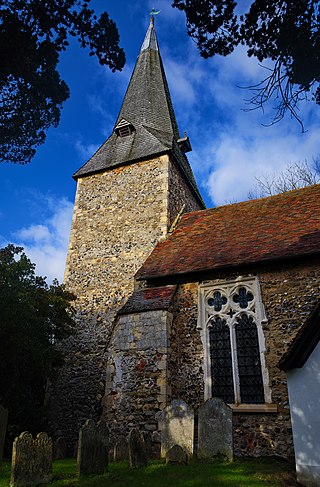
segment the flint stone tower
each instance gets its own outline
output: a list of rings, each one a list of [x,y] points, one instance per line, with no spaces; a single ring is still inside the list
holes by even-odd
[[[120,323],[116,315],[132,293],[135,285],[134,276],[157,243],[166,237],[170,228],[179,214],[205,208],[185,153],[192,149],[187,137],[180,137],[156,37],[153,17],[143,43],[112,134],[84,166],[79,169],[73,176],[77,183],[77,188],[65,275],[65,285],[78,296],[76,302],[78,333],[62,345],[68,359],[52,394],[51,415],[52,433],[54,437],[65,436],[70,447],[75,443],[79,428],[87,418],[95,420],[102,416],[115,431],[120,423],[124,433],[127,427],[140,426],[130,413],[117,417],[118,406],[126,400],[122,381],[129,380],[130,354],[138,345],[133,335],[141,332],[127,327],[125,317]],[[166,380],[166,323],[164,323],[160,355],[151,342],[162,322],[161,311],[159,315],[148,330],[149,341],[141,347],[150,351],[159,363],[154,367],[162,373],[155,410],[166,407],[167,392],[163,385]],[[112,360],[116,349],[121,352],[121,360]],[[110,376],[118,389],[118,393],[110,389]],[[133,407],[143,407],[143,401],[137,400]],[[173,291],[165,289],[163,299]],[[117,395],[117,408],[111,395]],[[119,325],[122,331],[119,335]]]

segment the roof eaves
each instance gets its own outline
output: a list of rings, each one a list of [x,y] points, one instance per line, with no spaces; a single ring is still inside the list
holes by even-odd
[[[72,177],[77,181],[78,179],[89,176],[90,175],[101,173],[123,166],[128,166],[136,163],[145,161],[162,156],[163,155],[168,154],[172,151],[169,149],[165,148],[164,150],[150,155],[122,162],[116,163],[104,168],[94,169],[85,173],[80,174],[76,174],[79,172],[74,173]]]
[[[144,288],[133,292],[124,305],[117,313],[118,316],[152,311],[167,310],[170,308],[177,289],[177,285],[168,285],[164,286],[148,288]]]
[[[94,159],[96,155],[102,148],[111,138],[113,134],[113,131],[112,134],[101,144],[90,158],[74,173],[73,173],[72,177],[74,180],[78,180],[76,179],[81,176],[82,171],[88,163]],[[87,173],[85,173],[82,175],[87,175]],[[94,170],[93,172],[95,172]]]
[[[262,258],[252,261],[243,261],[239,263],[227,264],[219,265],[215,267],[199,269],[183,272],[171,272],[166,274],[160,273],[159,274],[147,272],[144,273],[140,272],[144,265],[139,269],[135,276],[136,281],[140,281],[144,280],[151,283],[154,282],[167,282],[168,284],[182,282],[197,282],[206,279],[211,275],[215,273],[228,272],[240,269],[250,269],[260,264],[284,262],[291,261],[289,262],[300,261],[304,258],[308,257],[312,258],[320,255],[320,250],[317,251],[298,255]]]

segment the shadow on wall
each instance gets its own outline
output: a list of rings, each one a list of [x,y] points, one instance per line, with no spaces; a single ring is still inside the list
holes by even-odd
[[[320,485],[320,417],[319,413],[320,407],[320,344],[318,344],[303,367],[294,369],[287,372],[290,405],[297,470],[306,470],[306,468],[313,471],[313,476],[315,475],[319,483],[314,485]]]

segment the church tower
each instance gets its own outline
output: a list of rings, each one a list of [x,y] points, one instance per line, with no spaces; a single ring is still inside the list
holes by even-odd
[[[71,446],[75,443],[80,425],[87,419],[108,418],[110,386],[110,372],[118,366],[117,380],[121,382],[125,377],[118,365],[110,360],[113,346],[122,347],[113,340],[119,325],[117,314],[134,290],[135,286],[134,276],[159,241],[165,239],[173,223],[179,214],[205,208],[185,153],[192,149],[187,137],[180,137],[157,41],[153,17],[149,26],[112,133],[86,164],[74,174],[77,187],[65,275],[65,286],[76,295],[77,334],[64,343],[66,362],[52,395],[51,420],[54,438],[63,435]],[[127,350],[128,343],[123,343],[123,349]]]

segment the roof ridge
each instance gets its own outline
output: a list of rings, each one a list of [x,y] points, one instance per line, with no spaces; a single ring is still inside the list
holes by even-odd
[[[269,201],[273,200],[271,199],[284,198],[290,194],[297,193],[307,190],[311,191],[310,189],[318,186],[320,190],[320,182],[315,184],[306,186],[286,191],[287,192],[278,193],[274,195],[271,195],[253,199],[249,199],[242,201],[221,205],[216,206],[209,208],[197,210],[190,212],[184,214],[181,219],[187,218],[190,215],[201,213],[201,214],[208,213],[222,209],[229,208],[237,206],[253,204],[257,204],[259,202],[268,200]]]

